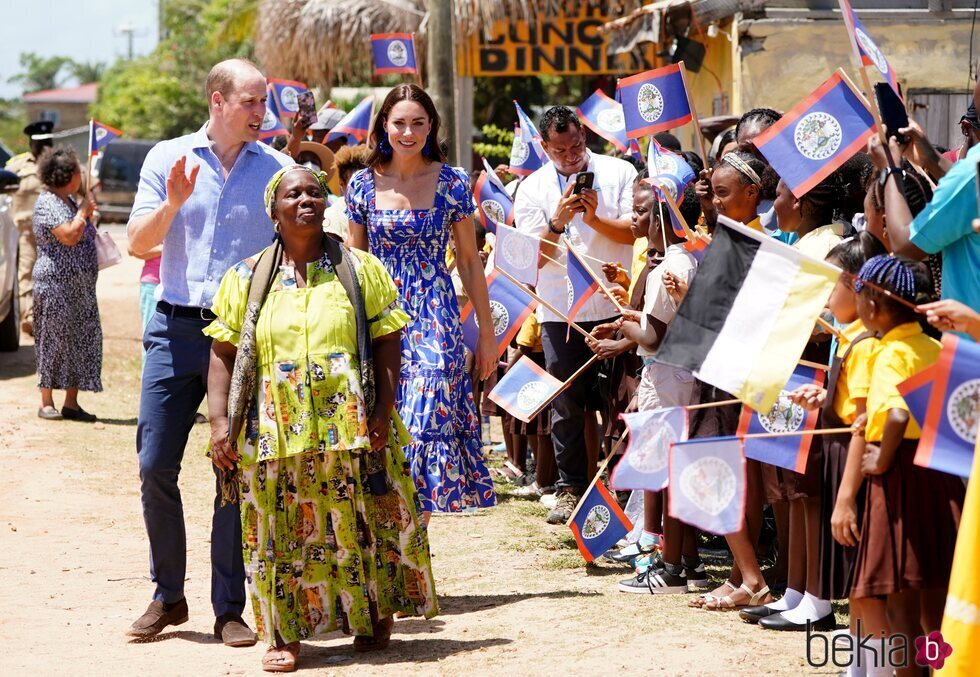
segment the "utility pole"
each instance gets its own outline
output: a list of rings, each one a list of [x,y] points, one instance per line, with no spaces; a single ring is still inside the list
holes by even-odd
[[[134,56],[133,41],[136,28],[132,23],[126,23],[116,29],[118,32],[127,38],[127,60],[132,61]]]
[[[431,96],[439,113],[445,133],[449,140],[449,162],[455,165],[459,164],[458,152],[459,144],[454,91],[455,87],[454,69],[456,54],[454,39],[454,17],[453,0],[430,0],[428,4],[428,15],[426,40],[427,48],[427,68],[428,92]]]

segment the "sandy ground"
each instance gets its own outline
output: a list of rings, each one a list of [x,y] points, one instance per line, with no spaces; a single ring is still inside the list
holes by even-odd
[[[209,520],[214,480],[203,451],[207,426],[196,426],[185,454],[181,481],[187,525],[189,622],[149,643],[131,642],[122,634],[148,603],[153,587],[148,578],[148,557],[139,498],[135,436],[139,389],[140,332],[137,303],[138,260],[128,259],[100,275],[98,290],[105,338],[104,393],[82,395],[81,404],[101,418],[99,425],[38,420],[33,345],[24,345],[16,354],[0,354],[0,434],[5,442],[0,487],[0,667],[2,674],[260,674],[261,647],[231,649],[213,640],[209,593]],[[767,632],[743,623],[733,614],[687,609],[688,595],[630,595],[617,592],[615,584],[629,572],[611,565],[585,566],[567,528],[544,524],[545,509],[538,503],[510,496],[501,486],[501,505],[473,516],[435,516],[430,527],[434,566],[442,614],[433,620],[399,620],[388,652],[367,656],[352,653],[349,638],[337,633],[303,645],[300,670],[325,674],[379,674],[383,671],[420,674],[612,674],[628,672],[667,674],[798,674],[811,671],[805,662],[806,640],[801,634]]]

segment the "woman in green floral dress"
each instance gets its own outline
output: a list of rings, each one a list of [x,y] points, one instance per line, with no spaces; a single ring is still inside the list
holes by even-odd
[[[400,357],[400,332],[409,317],[397,304],[397,288],[380,262],[368,253],[344,248],[321,233],[326,191],[323,175],[298,165],[279,171],[266,190],[266,205],[279,236],[273,246],[227,271],[214,301],[215,320],[204,332],[214,338],[208,384],[213,460],[226,478],[224,495],[241,501],[244,558],[258,633],[270,645],[262,664],[267,671],[293,671],[302,639],[338,629],[355,636],[355,650],[382,649],[388,644],[395,612],[429,618],[437,613],[426,528],[419,521],[419,503],[402,447],[411,441],[394,408]]]

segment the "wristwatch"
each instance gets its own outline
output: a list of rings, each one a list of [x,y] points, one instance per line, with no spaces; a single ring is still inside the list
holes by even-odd
[[[900,174],[903,178],[906,173],[901,167],[888,166],[880,170],[878,181],[881,188],[884,188],[889,178],[892,174]]]
[[[548,227],[551,232],[557,235],[562,235],[565,233],[565,229],[559,230],[554,227],[552,219],[548,219]]]

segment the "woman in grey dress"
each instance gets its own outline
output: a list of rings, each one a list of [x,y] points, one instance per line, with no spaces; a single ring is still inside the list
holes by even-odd
[[[35,348],[41,403],[37,416],[48,420],[67,419],[90,422],[96,420],[95,416],[83,410],[76,401],[79,390],[101,392],[102,334],[96,296],[98,265],[95,241],[96,229],[90,221],[96,206],[90,195],[78,203],[74,197],[81,185],[81,170],[76,153],[69,147],[48,148],[39,160],[38,175],[45,188],[36,202],[33,213],[33,228],[37,244],[37,260],[33,270]],[[54,389],[67,391],[60,413],[54,406],[53,393]]]

